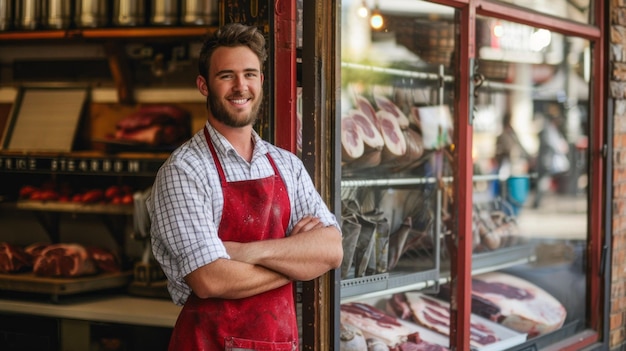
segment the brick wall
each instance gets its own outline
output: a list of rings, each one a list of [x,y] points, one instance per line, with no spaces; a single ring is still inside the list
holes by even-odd
[[[611,294],[609,324],[609,346],[611,350],[623,349],[626,345],[626,207],[626,0],[612,0],[610,4],[610,71],[610,94],[614,104],[613,167],[613,206],[612,241],[611,245],[613,254],[612,259]]]

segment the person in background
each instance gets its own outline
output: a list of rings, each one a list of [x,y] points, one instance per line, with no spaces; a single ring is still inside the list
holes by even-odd
[[[512,206],[513,214],[517,215],[526,200],[529,185],[528,174],[531,157],[519,139],[517,134],[511,123],[511,115],[507,113],[503,116],[502,125],[502,133],[496,138],[495,151],[495,160],[500,182],[500,192],[505,200]]]
[[[238,24],[230,24],[221,28],[203,43],[199,59],[199,73],[196,82],[199,92],[207,98],[208,118],[204,128],[171,154],[158,172],[147,205],[150,214],[152,250],[168,279],[168,290],[174,302],[183,306],[170,339],[169,350],[298,350],[298,330],[292,282],[311,280],[341,265],[343,254],[340,227],[316,190],[311,179],[299,158],[261,139],[254,129],[263,97],[263,65],[267,57],[264,38],[257,28]]]
[[[554,176],[569,171],[569,146],[561,130],[564,119],[558,104],[552,103],[547,106],[544,121],[544,125],[539,134],[539,145],[537,161],[537,171],[538,175],[535,194],[532,206],[535,208],[539,207],[544,196],[551,189]]]

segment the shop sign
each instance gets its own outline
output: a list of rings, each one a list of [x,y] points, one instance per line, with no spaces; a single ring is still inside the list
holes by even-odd
[[[70,173],[87,173],[110,174],[138,174],[152,171],[151,167],[157,170],[158,166],[152,167],[139,160],[109,159],[71,158],[58,157],[52,158],[36,157],[4,156],[0,158],[0,171],[19,172],[47,172]]]

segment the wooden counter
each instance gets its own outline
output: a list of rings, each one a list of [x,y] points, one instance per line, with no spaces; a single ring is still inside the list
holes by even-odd
[[[8,299],[0,299],[0,313],[14,313],[64,319],[82,320],[92,322],[100,322],[173,328],[181,307],[166,299],[155,299],[117,295],[96,297],[58,304]]]

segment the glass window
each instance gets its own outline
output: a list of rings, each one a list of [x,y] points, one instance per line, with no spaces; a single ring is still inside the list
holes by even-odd
[[[536,315],[536,328],[526,330],[529,339],[545,337],[560,332],[559,339],[585,327],[585,248],[587,243],[588,193],[587,145],[589,126],[588,112],[589,92],[589,41],[511,22],[481,17],[477,23],[477,38],[478,58],[475,71],[480,77],[475,99],[473,150],[476,179],[474,191],[474,207],[477,244],[474,251],[477,256],[497,250],[527,247],[531,252],[531,261],[497,271],[529,282],[546,296],[541,305],[527,311]]]
[[[471,97],[455,96],[458,75],[455,52],[458,42],[454,8],[416,0],[391,0],[379,1],[343,0],[341,7],[341,98],[339,104],[341,119],[341,221],[344,238],[344,260],[341,270],[341,330],[350,330],[394,349],[415,331],[423,342],[449,346],[451,289],[449,284],[454,243],[459,233],[455,215],[453,167],[456,147],[471,147],[474,169],[472,208],[472,244],[472,282],[471,347],[501,350],[526,343],[542,347],[585,328],[585,249],[587,241],[587,152],[589,76],[589,42],[577,38],[492,18],[478,17],[476,24],[475,92]],[[453,145],[455,121],[460,117],[454,102],[468,98],[473,100],[473,145]],[[383,330],[367,318],[397,322],[394,332]]]
[[[534,10],[543,13],[583,23],[591,23],[590,15],[594,0],[497,0],[499,1],[512,4]]]

